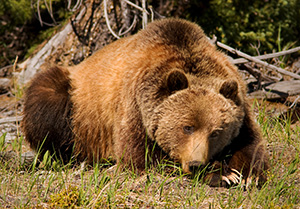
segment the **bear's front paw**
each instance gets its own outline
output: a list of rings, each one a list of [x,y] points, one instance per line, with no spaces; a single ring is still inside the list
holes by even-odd
[[[242,183],[243,179],[241,178],[243,177],[241,173],[237,170],[236,169],[225,166],[218,162],[215,162],[212,167],[213,167],[214,172],[213,170],[212,172],[207,174],[204,179],[210,186],[220,186],[225,187]]]
[[[230,169],[230,171],[227,171],[225,175],[224,173],[223,176],[220,172],[214,173],[210,173],[205,176],[205,181],[211,186],[215,187],[220,186],[225,187],[238,184],[242,182],[242,174],[238,171],[235,169]]]

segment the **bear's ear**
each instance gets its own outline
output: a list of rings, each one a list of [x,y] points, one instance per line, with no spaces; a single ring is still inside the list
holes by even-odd
[[[230,99],[236,103],[237,105],[238,103],[238,83],[236,81],[232,80],[227,80],[229,81],[225,81],[222,85],[219,92],[225,97],[225,98]]]
[[[170,93],[174,93],[174,92],[188,88],[188,80],[184,73],[178,70],[174,70],[170,72],[167,77],[167,87]]]

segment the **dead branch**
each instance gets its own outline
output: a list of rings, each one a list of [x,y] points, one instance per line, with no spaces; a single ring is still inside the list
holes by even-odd
[[[128,0],[122,0],[122,2],[126,2],[128,4],[141,11],[143,15],[142,22],[143,30],[146,26],[148,21],[148,17],[149,13],[146,8],[146,1],[144,0],[142,0],[142,7],[139,6],[133,3]]]
[[[123,32],[121,27],[121,30],[119,32],[119,36],[121,36],[127,34],[129,32],[136,26],[138,17],[136,16],[138,15],[134,15],[133,21],[129,28],[127,30]]]
[[[300,45],[299,47],[295,47],[295,48],[279,52],[270,54],[263,55],[259,56],[255,56],[254,58],[261,60],[272,58],[273,58],[289,54],[294,53],[300,51]],[[234,59],[233,62],[235,64],[241,64],[249,62],[249,60],[242,58],[237,58],[239,59]]]
[[[22,120],[23,117],[21,116],[15,116],[13,117],[8,117],[0,119],[0,124],[11,123],[16,123]]]
[[[147,15],[149,14],[146,10],[146,2],[147,1],[143,0],[142,1],[143,13],[142,11],[143,15],[143,19],[142,23],[143,29],[145,29],[147,25],[148,21],[148,19]]]
[[[38,18],[40,22],[41,26],[43,26],[43,23],[40,12],[40,4],[39,6],[40,1],[38,0],[37,3],[37,8]]]
[[[146,13],[148,16],[149,14],[145,8],[144,9],[144,5],[143,8],[127,0],[123,0],[123,1],[132,6],[141,11]],[[143,0],[143,4],[145,4],[144,0]]]
[[[53,22],[53,24],[44,22],[42,19],[40,8],[42,7],[41,3],[40,1],[42,0],[37,0],[36,5],[37,13],[37,17],[39,21],[41,26],[45,25],[50,26],[55,26],[56,24],[56,22],[53,15],[52,4],[52,2],[50,1],[48,6],[48,4],[46,0],[44,0],[44,2],[45,6]],[[31,6],[33,10],[34,8],[34,4],[35,4],[33,0],[31,0]]]
[[[130,10],[128,4],[127,5],[126,1],[121,0],[120,3],[121,7],[123,24],[120,30],[119,31],[119,36],[121,31],[126,30],[130,27]],[[118,24],[118,23],[116,20],[117,26]],[[114,1],[113,1],[114,3],[116,2]],[[116,6],[115,4],[114,7]],[[115,19],[117,20],[118,18]],[[116,13],[115,14],[116,16]]]
[[[300,75],[298,75],[294,73],[287,71],[283,69],[270,64],[266,62],[260,60],[247,54],[233,48],[222,43],[217,41],[216,44],[218,46],[222,48],[227,50],[232,53],[245,58],[251,61],[261,65],[265,67],[276,71],[277,72],[284,74],[296,79],[300,79]]]
[[[1,75],[3,78],[6,73],[5,71],[6,71],[10,68],[14,66],[12,65],[8,65],[6,66],[5,66],[1,68],[0,69],[0,74],[3,74],[1,73],[2,71],[4,75]]]
[[[119,35],[116,34],[112,29],[110,25],[109,18],[107,12],[107,6],[108,0],[104,0],[103,2],[104,6],[104,15],[106,22],[108,28],[111,34],[118,39],[120,39],[120,36],[125,34],[127,33],[136,25],[137,19],[136,15],[135,15],[132,23],[129,27],[129,22],[127,22],[127,20],[126,16],[128,16],[128,12],[125,5],[122,3],[125,3],[141,11],[142,11],[143,16],[142,21],[143,28],[145,28],[147,24],[148,20],[148,17],[149,13],[146,8],[146,1],[144,0],[142,0],[142,7],[139,6],[133,3],[128,0],[122,0],[121,2],[121,6],[123,10],[126,10],[123,13],[123,17],[125,21],[124,25],[122,27],[119,32]],[[124,32],[121,31],[125,28],[127,28],[128,29]]]
[[[262,74],[263,73],[259,70],[253,67],[249,64],[245,64],[240,68],[246,70],[250,74],[255,77],[258,81],[261,80],[269,82],[277,82],[281,80],[275,77],[272,77]]]
[[[80,8],[80,7],[82,4],[82,0],[77,0],[75,6],[72,8],[71,9],[72,0],[68,0],[67,10],[68,8],[68,10],[73,12]]]
[[[299,95],[289,107],[289,109],[291,109],[296,106],[298,101],[300,98],[300,97]]]
[[[106,24],[108,28],[111,33],[115,38],[120,39],[120,38],[112,29],[110,25],[110,24],[107,12],[107,0],[105,0],[103,1],[104,7],[104,14],[106,22]]]
[[[149,9],[151,13],[151,22],[155,21],[154,20],[154,12],[152,6],[149,6]]]
[[[57,23],[53,15],[52,3],[50,1],[49,6],[46,0],[44,0],[44,3],[51,18],[55,26]]]

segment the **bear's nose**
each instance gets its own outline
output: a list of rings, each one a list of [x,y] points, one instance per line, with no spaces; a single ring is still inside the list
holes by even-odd
[[[204,167],[201,161],[191,161],[188,163],[189,169],[189,171],[194,174],[202,170]]]

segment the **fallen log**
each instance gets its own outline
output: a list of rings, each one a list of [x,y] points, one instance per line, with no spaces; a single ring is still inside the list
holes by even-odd
[[[300,79],[300,75],[298,75],[294,73],[287,71],[283,69],[270,64],[266,62],[260,60],[247,54],[233,48],[222,43],[217,41],[216,44],[218,46],[232,53],[245,58],[250,61],[254,62],[263,66],[270,69],[274,70],[279,73],[290,76],[291,77],[296,79]]]
[[[43,47],[39,52],[32,57],[27,59],[22,66],[24,68],[20,74],[18,79],[18,83],[22,86],[31,80],[31,79],[36,73],[44,63],[46,59],[50,54],[55,52],[58,47],[59,46],[63,44],[64,42],[68,37],[69,33],[73,32],[72,26],[70,22],[64,27],[64,29],[59,32],[52,37]],[[86,9],[85,6],[76,17],[75,20],[79,20],[83,16]]]
[[[300,81],[298,80],[291,80],[289,81],[283,81],[275,83],[273,83],[269,85],[263,86],[263,90],[260,90],[249,93],[248,95],[250,98],[265,99],[274,99],[287,98],[287,97],[296,95],[300,94]]]

